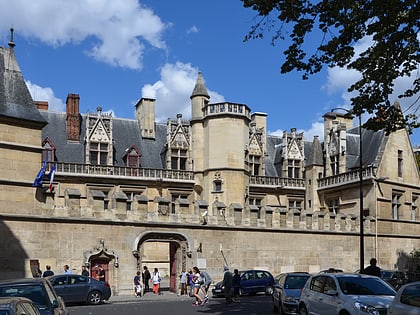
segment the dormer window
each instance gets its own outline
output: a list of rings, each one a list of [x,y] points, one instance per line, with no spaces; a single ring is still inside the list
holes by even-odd
[[[108,155],[108,144],[106,143],[99,143],[91,142],[90,145],[90,164],[95,165],[107,165]]]
[[[171,149],[171,169],[176,170],[186,170],[187,166],[187,150],[185,149]]]
[[[55,147],[50,139],[47,137],[42,143],[42,149],[43,147],[42,156],[42,161],[50,162],[54,162],[55,160]]]
[[[123,159],[127,167],[138,168],[141,166],[140,161],[141,154],[137,147],[133,145],[130,149],[128,149]]]

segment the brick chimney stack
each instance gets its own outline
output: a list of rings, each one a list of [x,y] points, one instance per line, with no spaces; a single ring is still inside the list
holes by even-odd
[[[69,93],[66,100],[66,116],[67,138],[68,141],[80,141],[81,118],[79,111],[79,100],[80,98],[78,94],[73,94]]]
[[[35,105],[36,106],[38,110],[48,110],[49,104],[47,101],[34,101]]]

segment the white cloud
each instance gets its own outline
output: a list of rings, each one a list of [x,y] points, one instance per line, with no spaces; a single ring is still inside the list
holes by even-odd
[[[199,30],[195,25],[191,27],[187,30],[187,34],[194,33],[198,33],[199,31]]]
[[[301,130],[301,129],[297,131],[298,133],[303,132],[304,132],[304,139],[311,142],[315,136],[319,136],[319,140],[322,142],[323,142],[324,136],[324,123],[320,121],[313,122],[309,130]]]
[[[336,93],[340,93],[343,104],[337,104],[338,107],[350,107],[351,103],[351,99],[355,94],[357,92],[350,93],[347,91],[350,86],[361,78],[361,74],[354,70],[350,70],[346,68],[338,67],[328,68],[327,75],[327,83],[321,88],[327,91],[329,95]],[[410,77],[397,78],[394,82],[394,93],[389,98],[390,102],[393,103],[398,100],[403,110],[407,109],[415,100],[417,97],[397,99],[399,95],[412,86],[414,78],[418,76],[415,70]],[[366,37],[359,42],[355,47],[355,55],[356,57],[373,45],[372,37]],[[405,113],[410,113],[413,109]]]
[[[144,85],[142,89],[142,97],[156,99],[156,105],[155,109],[156,113],[156,120],[162,122],[171,117],[172,118],[178,113],[182,114],[184,119],[189,119],[191,116],[191,106],[190,97],[195,85],[198,75],[198,70],[189,64],[178,62],[175,64],[165,64],[161,69],[160,73],[161,77],[160,80],[152,84]],[[209,90],[207,85],[207,90],[210,96],[210,103],[224,102],[224,97],[216,92]]]
[[[89,39],[92,43],[92,47],[87,53],[97,60],[116,66],[133,69],[141,69],[143,64],[143,55],[146,43],[160,49],[165,49],[166,45],[161,38],[163,32],[167,26],[161,20],[152,10],[142,5],[136,0],[92,0],[88,1],[82,0],[39,0],[35,1],[19,0],[0,2],[0,30],[4,33],[12,24],[20,35],[29,38],[34,38],[53,46],[58,46],[73,43],[77,43]]]
[[[26,80],[26,84],[34,101],[47,101],[49,105],[49,110],[61,112],[65,110],[65,105],[62,101],[61,99],[55,97],[53,90],[49,87],[41,87]]]

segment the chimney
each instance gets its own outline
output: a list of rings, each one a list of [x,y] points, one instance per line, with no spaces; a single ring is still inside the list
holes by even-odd
[[[141,132],[141,136],[144,138],[155,139],[155,99],[147,98],[141,98],[139,102],[136,105],[136,117],[139,123]]]
[[[36,106],[38,110],[48,110],[48,107],[49,105],[47,101],[34,101],[35,105]]]
[[[67,138],[68,141],[80,141],[81,118],[79,111],[79,100],[80,98],[78,94],[73,94],[69,93],[66,100],[66,116]]]

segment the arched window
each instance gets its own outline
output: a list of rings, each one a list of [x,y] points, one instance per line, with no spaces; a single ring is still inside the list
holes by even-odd
[[[142,166],[141,165],[140,160],[141,154],[137,147],[134,145],[127,150],[125,155],[124,158],[125,163],[127,167],[137,168]]]
[[[43,147],[42,154],[42,161],[50,162],[54,162],[55,160],[55,147],[51,140],[47,137],[46,137],[42,143],[42,149]]]

